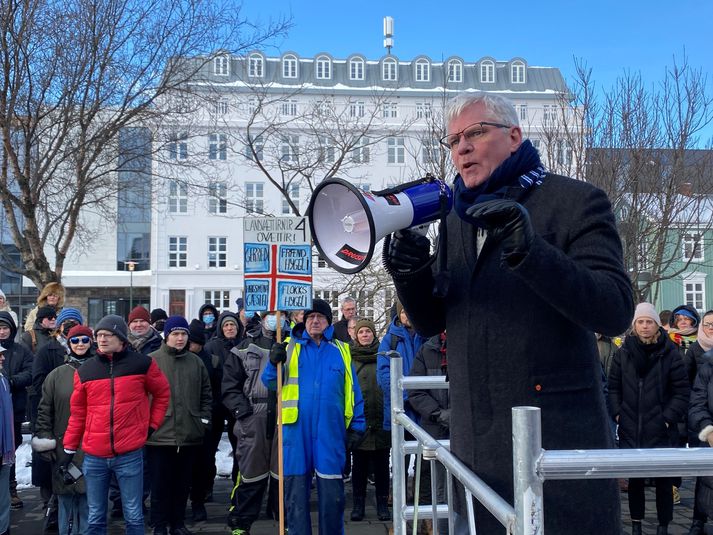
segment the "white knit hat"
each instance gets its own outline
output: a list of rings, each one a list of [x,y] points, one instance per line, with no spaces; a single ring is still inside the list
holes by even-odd
[[[654,307],[651,303],[644,302],[637,304],[632,322],[632,326],[638,318],[647,318],[651,319],[656,322],[659,327],[661,326],[659,315]]]

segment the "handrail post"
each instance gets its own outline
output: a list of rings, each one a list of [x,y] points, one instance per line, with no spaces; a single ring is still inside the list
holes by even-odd
[[[537,473],[537,462],[542,453],[541,436],[541,420],[540,409],[536,407],[513,407],[512,412],[513,470],[514,486],[514,507],[516,519],[515,530],[516,535],[544,535],[543,508],[543,483]]]
[[[390,361],[391,427],[392,449],[392,484],[393,492],[392,511],[394,535],[406,535],[406,523],[403,515],[406,499],[406,487],[404,474],[406,473],[405,459],[403,451],[404,441],[404,428],[395,420],[395,415],[404,412],[402,385],[403,371],[402,359],[398,351],[391,351],[385,352]]]

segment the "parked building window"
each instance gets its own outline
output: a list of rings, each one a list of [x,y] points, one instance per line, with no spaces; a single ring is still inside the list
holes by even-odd
[[[316,61],[316,79],[331,79],[331,60],[326,56],[319,56]]]
[[[188,195],[188,189],[187,184],[172,180],[169,183],[168,208],[170,213],[187,213]]]
[[[281,104],[281,111],[282,115],[287,116],[297,116],[298,112],[298,101],[295,99],[284,99]]]
[[[223,214],[227,213],[227,186],[225,182],[211,182],[209,185],[208,210],[210,214]]]
[[[364,101],[356,101],[350,103],[350,117],[355,118],[360,118],[365,116],[365,107],[366,105]]]
[[[295,134],[291,134],[282,136],[280,148],[281,152],[281,161],[288,162],[297,162],[299,155],[299,136]]]
[[[495,78],[494,74],[495,72],[495,67],[494,62],[488,60],[481,62],[480,69],[480,79],[481,83],[495,83]]]
[[[229,105],[228,101],[224,100],[220,100],[213,102],[211,113],[216,117],[223,116],[227,114],[229,110]]]
[[[697,278],[693,279],[684,280],[684,303],[693,307],[699,311],[703,312],[706,303],[705,294],[705,280]]]
[[[452,60],[448,62],[448,81],[451,82],[458,83],[462,82],[463,72],[463,66],[461,61],[457,60]]]
[[[221,55],[214,58],[213,63],[214,74],[220,76],[229,76],[229,57],[225,55]]]
[[[387,148],[388,146],[387,156],[389,164],[401,164],[405,163],[405,142],[404,137],[389,137],[387,140]]]
[[[249,77],[263,78],[264,69],[264,60],[262,56],[258,54],[253,54],[249,56],[249,68],[248,73]]]
[[[262,214],[264,211],[264,187],[263,183],[245,183],[245,190],[246,195],[245,202],[245,208],[248,213],[253,213]]]
[[[385,102],[382,106],[382,114],[383,118],[398,118],[398,104],[394,102]]]
[[[369,139],[363,136],[356,144],[354,149],[352,151],[352,162],[357,163],[370,163],[370,150]]]
[[[212,268],[227,267],[227,237],[208,237],[208,267]]]
[[[179,267],[187,267],[187,237],[170,236],[169,238],[168,261],[168,267],[178,268]]]
[[[282,67],[283,65],[283,78],[297,78],[297,58],[292,55],[288,55],[283,58]]]
[[[397,81],[397,63],[395,59],[391,58],[388,58],[383,61],[382,66],[382,77],[384,81]]]
[[[415,78],[417,82],[426,82],[430,81],[430,64],[427,60],[423,59],[418,59],[415,64]]]
[[[699,262],[704,260],[704,250],[702,236],[698,233],[685,233],[682,237],[683,257],[683,261],[690,261]]]
[[[187,141],[188,135],[184,133],[178,134],[175,133],[170,135],[168,144],[167,146],[169,159],[176,160],[183,160],[187,159],[188,151]]]
[[[289,185],[287,192],[290,199],[299,211],[299,184],[294,183]],[[292,214],[293,212],[287,200],[283,194],[282,203],[282,214]]]
[[[520,121],[527,121],[528,119],[528,113],[527,104],[522,104],[518,106],[518,112]]]
[[[556,121],[557,117],[557,109],[555,105],[543,105],[543,124],[547,125],[552,124]]]
[[[430,102],[416,102],[416,115],[418,119],[428,118],[432,118],[432,106]]]
[[[227,134],[218,134],[214,133],[209,135],[209,160],[227,160]]]
[[[364,61],[360,58],[357,58],[350,60],[350,80],[364,80],[364,71],[365,73],[364,65]]]
[[[516,61],[511,64],[511,79],[512,83],[525,83],[525,66],[523,62],[519,61]]]
[[[245,157],[251,160],[256,161],[262,161],[264,156],[264,141],[262,135],[258,135],[253,138],[251,137],[248,142],[245,146]]]
[[[204,303],[213,305],[220,312],[226,311],[231,309],[230,292],[229,290],[204,290]]]

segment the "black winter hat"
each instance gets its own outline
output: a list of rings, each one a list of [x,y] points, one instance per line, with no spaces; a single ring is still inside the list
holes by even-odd
[[[51,306],[43,306],[38,309],[37,314],[37,321],[41,322],[44,318],[56,318],[57,316],[56,309]]]
[[[312,303],[312,307],[304,311],[304,320],[306,321],[308,316],[313,313],[319,313],[323,315],[327,318],[328,324],[331,325],[333,320],[333,314],[331,306],[325,301],[321,299],[313,299]]]
[[[150,314],[151,323],[157,323],[155,322],[162,319],[164,320],[168,319],[168,315],[167,315],[166,311],[160,308],[155,308],[157,309],[152,310]]]
[[[189,334],[188,336],[189,342],[193,342],[200,345],[205,345],[206,340],[205,339],[204,325],[202,321],[198,319],[193,319],[189,325]]]
[[[119,315],[107,315],[97,323],[94,329],[95,334],[102,330],[110,331],[111,332],[124,342],[128,342],[127,335],[128,328],[125,321]]]

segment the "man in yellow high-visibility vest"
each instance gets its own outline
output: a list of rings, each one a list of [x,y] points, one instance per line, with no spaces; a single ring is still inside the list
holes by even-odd
[[[291,338],[285,343],[273,346],[269,363],[263,372],[262,380],[268,388],[276,389],[276,364],[284,363],[284,382],[282,392],[283,451],[285,484],[286,522],[289,533],[311,535],[311,525],[309,500],[312,475],[316,475],[319,504],[319,534],[339,535],[344,533],[343,513],[345,504],[342,471],[346,458],[346,450],[358,445],[365,431],[365,421],[362,395],[355,374],[348,346],[333,338],[332,309],[324,300],[314,299],[312,308],[305,311],[304,322],[293,327]]]

